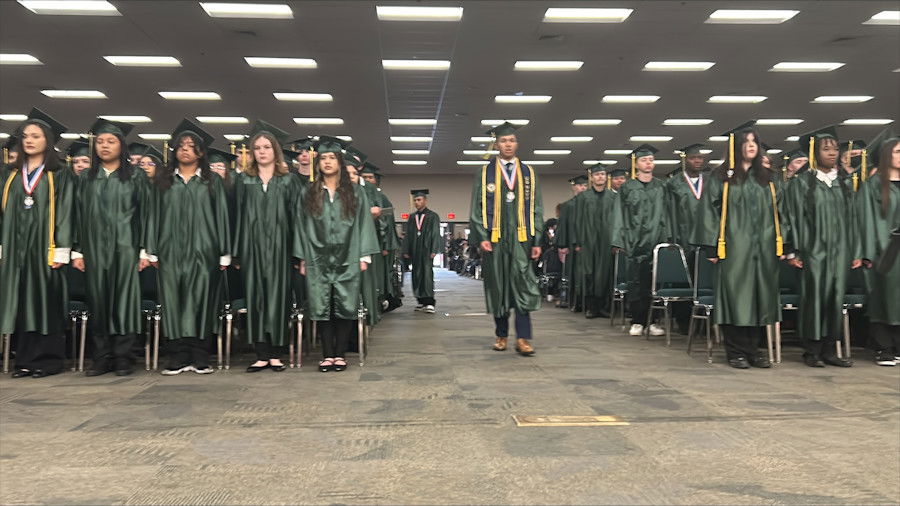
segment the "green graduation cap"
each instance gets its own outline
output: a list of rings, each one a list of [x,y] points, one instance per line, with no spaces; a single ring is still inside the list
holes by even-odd
[[[800,147],[806,149],[809,156],[809,162],[810,168],[815,169],[817,168],[816,158],[815,155],[818,142],[823,139],[829,138],[837,140],[836,125],[830,125],[801,135],[798,142]]]
[[[85,156],[89,157],[91,156],[89,144],[83,140],[79,139],[72,142],[68,148],[66,152],[69,157],[74,158]]]
[[[413,198],[420,197],[426,197],[430,194],[428,189],[415,189],[410,191],[410,193]]]
[[[192,134],[198,137],[203,144],[204,148],[208,147],[213,141],[214,137],[194,123],[187,119],[183,119],[172,133],[171,138],[173,143],[177,141],[179,136],[183,134]]]
[[[722,136],[729,137],[729,146],[726,155],[729,169],[734,169],[735,151],[739,144],[737,138],[738,134],[751,131],[756,126],[756,120],[750,120],[723,133]]]
[[[887,126],[868,143],[867,153],[872,165],[877,167],[880,160],[880,153],[881,148],[884,143],[898,138],[898,136],[894,131],[891,125]]]
[[[345,152],[343,154],[344,164],[352,166],[358,169],[364,165],[356,157],[352,156]]]
[[[367,159],[367,155],[363,153],[353,146],[347,146],[345,149],[345,154],[358,159],[361,164],[365,163]]]
[[[586,175],[582,174],[574,178],[574,183],[572,184],[580,184],[584,185],[588,183],[588,179]]]
[[[133,142],[128,145],[128,152],[132,155],[137,155],[145,153],[150,146],[146,144],[138,142]]]
[[[289,141],[290,137],[289,133],[263,120],[257,120],[254,125],[250,133],[251,138],[261,132],[267,132],[273,135],[281,146],[285,146]]]
[[[286,161],[295,161],[297,158],[302,153],[288,149],[282,149],[282,152]]]
[[[750,120],[746,122],[723,133],[722,136],[729,136],[733,134],[737,134],[753,130],[756,124],[756,120]]]
[[[20,134],[24,129],[24,125],[32,123],[40,123],[51,131],[54,135],[53,144],[59,139],[61,134],[67,132],[68,128],[44,112],[36,108],[32,108],[24,124],[17,133]],[[18,135],[13,137],[20,137]]]
[[[706,145],[699,143],[691,144],[691,145],[680,148],[677,150],[685,157],[689,156],[702,155],[701,151]]]
[[[161,151],[152,146],[148,146],[146,152],[142,153],[142,157],[148,157],[152,158],[157,165],[161,165],[163,162],[163,155]]]
[[[659,150],[653,146],[648,144],[643,144],[632,150],[631,155],[635,158],[642,158],[640,157],[655,155]]]
[[[857,150],[861,149],[865,149],[867,145],[865,141],[861,140],[850,140],[840,144],[839,151],[842,153],[849,151]]]
[[[592,174],[599,172],[608,172],[608,170],[607,166],[600,163],[598,163],[593,165],[588,168],[589,172]]]
[[[316,140],[312,137],[307,136],[302,138],[291,141],[287,144],[292,145],[294,150],[301,151],[309,151],[313,146]]]
[[[360,174],[374,174],[377,176],[381,169],[370,162],[366,161],[363,166],[359,171]]]
[[[210,164],[217,163],[222,163],[229,164],[237,159],[237,155],[221,150],[214,148],[209,148],[207,154],[208,161]]]
[[[624,168],[618,167],[613,167],[608,173],[610,178],[622,176],[626,176],[628,171]]]
[[[513,135],[521,127],[506,121],[501,124],[491,128],[486,133],[498,138],[502,136]]]
[[[341,153],[350,144],[341,139],[329,136],[319,136],[313,145],[314,151],[317,153]]]
[[[569,184],[572,185],[576,184],[576,181],[577,177],[573,177],[568,179]]]
[[[107,133],[115,135],[124,139],[131,132],[135,125],[123,122],[113,121],[102,118],[98,118],[89,129],[89,131],[92,135],[97,136]]]
[[[10,151],[18,147],[19,143],[19,138],[15,135],[10,135],[4,143],[2,147],[7,150]]]
[[[808,158],[808,155],[806,151],[798,148],[787,152],[783,154],[783,159],[787,162],[800,158]]]

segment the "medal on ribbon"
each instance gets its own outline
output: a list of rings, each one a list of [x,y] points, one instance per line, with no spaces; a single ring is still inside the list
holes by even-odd
[[[44,170],[44,165],[42,165],[29,174],[26,167],[22,169],[22,176],[23,188],[26,195],[23,202],[25,209],[32,209],[35,203],[34,198],[32,194],[42,178]]]

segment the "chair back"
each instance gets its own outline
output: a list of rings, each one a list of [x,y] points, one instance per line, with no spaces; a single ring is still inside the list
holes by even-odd
[[[679,245],[671,243],[660,243],[653,249],[652,276],[652,289],[654,297],[658,289],[662,288],[681,287],[692,287],[693,284],[690,278],[684,251]]]
[[[698,300],[700,290],[714,290],[716,270],[714,264],[704,257],[702,250],[698,250],[695,255],[694,262],[694,276],[693,281],[694,301]]]

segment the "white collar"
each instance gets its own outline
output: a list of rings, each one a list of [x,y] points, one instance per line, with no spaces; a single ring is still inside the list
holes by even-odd
[[[512,159],[508,159],[508,160],[498,157],[501,163],[504,167],[505,169],[506,164],[511,163],[513,163],[514,164],[517,158],[518,157],[513,157]]]
[[[188,180],[185,180],[180,171],[180,168],[176,168],[175,172],[175,176],[176,175],[180,178],[187,184]],[[196,177],[200,177],[202,169],[198,166],[196,170],[194,175],[190,178]]]
[[[824,183],[829,187],[833,186],[834,182],[838,178],[839,174],[837,169],[833,169],[827,173],[822,170],[817,169],[815,172],[816,178]]]

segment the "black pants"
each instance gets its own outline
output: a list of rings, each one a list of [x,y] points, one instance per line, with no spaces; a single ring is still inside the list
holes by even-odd
[[[63,333],[46,335],[33,332],[17,332],[14,337],[16,337],[16,357],[15,368],[31,370],[42,369],[52,374],[60,372],[64,369],[65,349],[65,337]]]
[[[758,348],[759,343],[764,327],[746,327],[722,324],[720,328],[724,342],[727,360],[743,358],[749,359],[759,356]]]
[[[178,368],[189,365],[193,365],[198,368],[204,368],[209,366],[209,340],[205,340],[194,337],[186,337],[169,341],[168,345],[170,356],[170,360],[172,368]]]
[[[807,339],[803,339],[802,342],[805,350],[804,355],[833,357],[836,356],[836,337],[829,334],[816,341]]]
[[[136,341],[136,335],[132,333],[131,334],[113,335],[106,336],[93,334],[92,339],[94,346],[94,362],[109,362],[115,360],[126,360],[133,363],[133,354],[132,349]]]
[[[436,304],[435,298],[433,297],[426,297],[422,298],[417,298],[417,300],[418,304],[423,305],[432,305],[432,306]]]
[[[648,315],[651,298],[652,266],[652,261],[648,259],[639,262],[634,260],[629,260],[629,273],[628,296],[630,311],[632,316],[631,323],[645,325],[648,323]]]
[[[889,325],[881,323],[871,322],[869,333],[872,339],[873,348],[877,351],[882,351],[896,355],[900,354],[900,325]]]
[[[358,322],[355,320],[348,320],[332,317],[332,320],[325,320],[316,322],[317,326],[317,333],[321,340],[323,353],[323,358],[327,358],[344,357],[347,349],[349,338],[354,326]]]
[[[520,312],[517,308],[515,311],[515,325],[516,337],[529,340],[532,339],[532,327],[529,312]],[[495,317],[495,335],[498,337],[508,337],[509,333],[509,316],[503,317]]]
[[[268,361],[273,359],[280,360],[280,357],[283,352],[283,347],[271,345],[267,334],[263,341],[258,341],[254,343],[254,348],[257,356],[257,360],[262,361]]]

